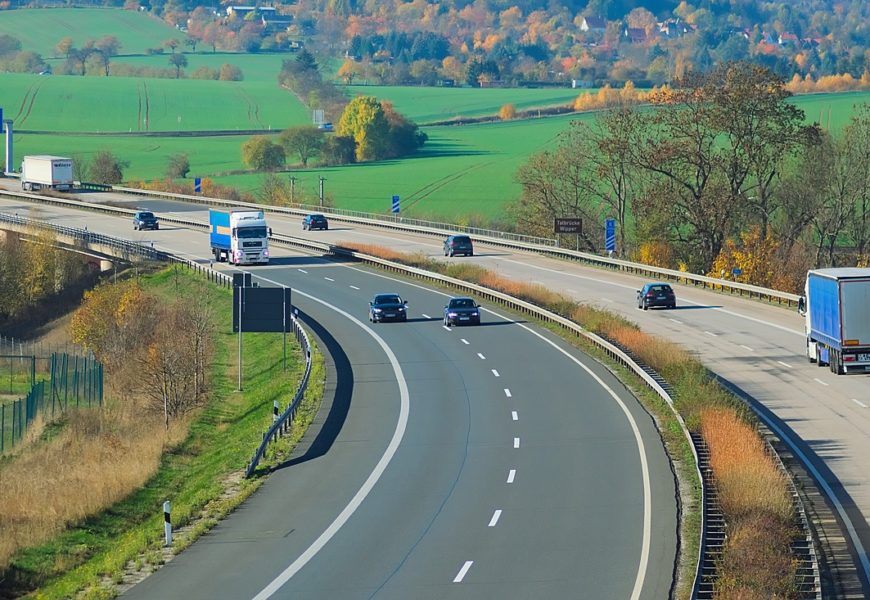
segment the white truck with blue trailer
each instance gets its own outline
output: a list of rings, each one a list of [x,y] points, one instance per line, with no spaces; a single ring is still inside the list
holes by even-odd
[[[804,312],[806,320],[806,351],[809,362],[822,366],[828,365],[835,374],[870,373],[870,268],[829,268],[808,271],[804,297],[800,309]]]
[[[210,244],[215,261],[239,265],[268,264],[269,258],[268,238],[270,231],[265,220],[264,211],[244,208],[232,209],[209,209],[210,237]]]

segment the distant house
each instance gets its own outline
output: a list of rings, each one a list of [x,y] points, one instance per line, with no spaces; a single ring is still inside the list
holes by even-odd
[[[226,12],[227,16],[231,16],[235,15],[239,18],[244,18],[251,13],[255,13],[259,16],[265,19],[276,16],[277,12],[276,7],[266,6],[238,5],[238,6],[231,5],[226,8]]]
[[[260,18],[266,32],[270,32],[287,31],[293,22],[293,15],[276,15],[265,15]]]
[[[762,32],[762,38],[760,43],[768,45],[778,45],[778,37],[771,33],[767,32]]]
[[[780,33],[778,40],[779,45],[797,46],[799,41],[797,36],[793,33]]]
[[[583,17],[580,27],[581,31],[595,33],[604,33],[606,30],[607,23],[605,19],[601,17]]]
[[[647,39],[646,31],[642,28],[626,28],[624,31],[624,35],[630,42],[635,43],[644,43]]]
[[[662,37],[671,38],[681,37],[694,31],[694,27],[678,18],[669,18],[662,22],[657,23],[659,33]]]

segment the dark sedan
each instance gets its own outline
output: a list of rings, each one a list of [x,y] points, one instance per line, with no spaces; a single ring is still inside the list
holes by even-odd
[[[324,215],[320,214],[314,214],[310,215],[306,215],[303,219],[302,224],[303,230],[312,230],[316,229],[327,230],[329,229],[328,221]]]
[[[137,211],[133,217],[133,224],[134,230],[142,230],[146,229],[159,230],[159,222],[156,216],[151,211]]]
[[[391,320],[396,321],[407,321],[407,302],[401,299],[400,295],[393,293],[388,294],[377,294],[370,303],[369,320],[374,323]]]
[[[646,283],[642,289],[637,291],[637,305],[639,309],[646,310],[651,307],[655,307],[676,308],[676,299],[674,291],[669,284],[659,283]]]
[[[464,297],[455,297],[450,299],[448,303],[444,308],[444,325],[448,327],[452,325],[467,324],[480,325],[480,307],[472,298]]]

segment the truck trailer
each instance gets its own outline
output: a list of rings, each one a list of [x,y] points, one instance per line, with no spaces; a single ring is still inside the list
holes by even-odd
[[[215,261],[240,265],[261,264],[269,264],[268,236],[270,231],[266,223],[263,211],[241,208],[236,209],[209,209],[210,233],[210,244]]]
[[[27,191],[45,189],[52,189],[62,191],[69,191],[74,187],[73,172],[73,162],[71,158],[46,155],[24,156],[21,169],[21,183],[22,189]]]
[[[799,307],[804,313],[806,321],[806,351],[809,362],[822,366],[828,365],[831,371],[837,374],[862,373],[870,372],[870,268],[829,268],[808,271],[805,287],[805,294]]]

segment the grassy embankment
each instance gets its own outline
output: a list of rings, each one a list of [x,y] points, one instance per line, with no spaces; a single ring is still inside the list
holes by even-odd
[[[516,282],[476,265],[438,261],[421,254],[404,254],[380,246],[343,243],[345,247],[484,286],[513,296],[550,310],[625,348],[664,377],[674,389],[675,407],[691,431],[701,433],[710,450],[711,464],[722,509],[729,525],[729,535],[721,562],[717,586],[719,599],[792,597],[796,567],[791,558],[789,544],[793,536],[793,512],[787,477],[781,473],[758,433],[756,420],[748,408],[715,382],[701,363],[678,345],[643,332],[636,324],[607,311],[581,304],[542,286]],[[691,504],[684,507],[680,534],[684,558],[680,578],[679,598],[688,598],[699,544],[700,494],[690,447],[670,409],[631,372],[617,365],[592,345],[552,325],[555,331],[614,368],[656,418],[665,444],[683,483],[691,486]]]
[[[127,400],[109,398],[103,411],[72,412],[31,443],[29,450],[3,462],[0,494],[2,537],[0,564],[9,565],[1,589],[14,593],[39,588],[41,598],[70,598],[85,589],[90,597],[112,596],[106,582],[121,582],[130,563],[145,570],[163,562],[162,541],[162,501],[172,500],[174,526],[189,526],[186,533],[177,537],[172,551],[178,552],[257,489],[258,480],[241,480],[241,472],[271,421],[273,399],[285,403],[297,386],[305,362],[293,344],[286,375],[281,372],[281,336],[246,333],[244,347],[244,393],[236,392],[235,336],[227,330],[231,315],[231,291],[204,284],[202,279],[183,270],[166,269],[141,279],[148,292],[165,297],[206,297],[214,303],[216,335],[210,394],[207,404],[190,418],[176,421],[167,432],[163,427],[161,415],[145,412]],[[320,402],[324,374],[322,358],[316,351],[309,393],[294,422],[293,435],[283,439],[269,454],[271,459],[287,452],[307,428]]]

